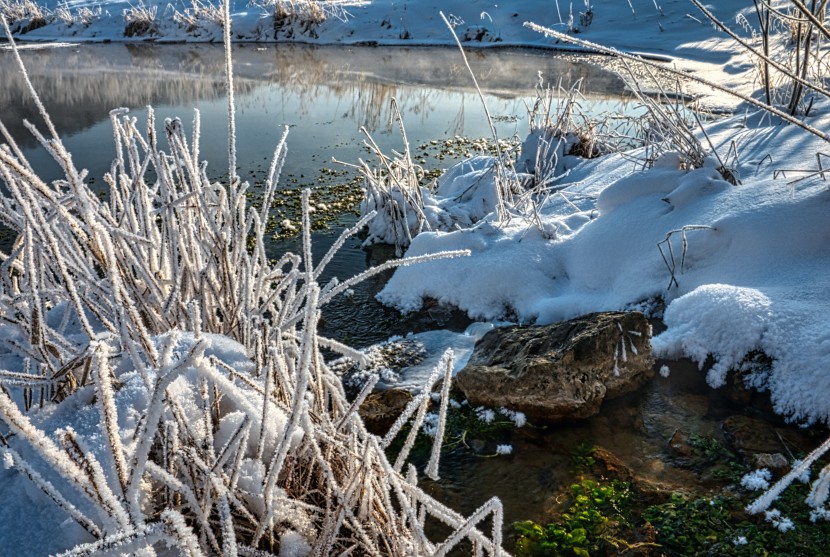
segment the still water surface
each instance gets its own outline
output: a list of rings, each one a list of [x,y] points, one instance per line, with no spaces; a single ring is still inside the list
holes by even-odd
[[[234,48],[239,165],[244,180],[270,156],[285,124],[291,127],[286,172],[295,175],[315,170],[335,157],[349,163],[364,155],[360,127],[367,128],[383,149],[403,147],[398,132],[389,125],[390,99],[395,98],[402,111],[411,144],[463,134],[472,137],[490,136],[484,112],[457,51],[439,48],[398,49],[319,47],[296,45],[241,45]],[[29,49],[22,54],[34,83],[77,162],[97,177],[107,170],[114,154],[108,117],[109,109],[125,106],[143,122],[148,104],[155,106],[158,119],[180,117],[188,127],[194,107],[201,110],[204,159],[211,161],[210,170],[217,177],[225,171],[227,128],[222,47],[217,45],[71,45],[61,48]],[[517,51],[472,52],[470,58],[501,137],[527,133],[526,105],[532,102],[540,75],[548,82],[569,87],[582,79],[586,110],[595,113],[620,110],[618,96],[624,88],[620,80],[597,66],[549,53]],[[9,52],[0,50],[0,75],[4,75],[0,96],[2,120],[23,145],[32,146],[36,142],[21,124],[23,117],[39,122]]]

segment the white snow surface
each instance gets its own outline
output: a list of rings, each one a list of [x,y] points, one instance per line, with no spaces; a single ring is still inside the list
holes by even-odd
[[[749,375],[750,385],[770,391],[777,411],[801,422],[827,421],[830,416],[830,300],[826,294],[830,289],[830,187],[817,176],[791,184],[794,175],[772,179],[775,168],[812,168],[816,162],[808,160],[822,147],[793,128],[768,123],[747,128],[744,116],[723,119],[708,127],[714,144],[724,150],[735,139],[741,154],[738,171],[742,184],[734,186],[723,180],[710,162],[695,171],[680,170],[670,153],[649,170],[632,161],[635,152],[583,161],[564,179],[568,201],[555,195],[539,210],[540,224],[520,217],[497,223],[492,215],[467,228],[446,232],[423,232],[413,240],[408,256],[453,249],[470,249],[472,257],[400,268],[377,298],[404,311],[416,310],[427,297],[458,307],[483,321],[508,317],[519,322],[551,323],[591,312],[633,308],[647,300],[663,299],[667,305],[664,318],[668,329],[653,339],[654,354],[666,358],[690,357],[702,366],[710,356],[715,362],[707,374],[712,387],[723,386],[727,372],[740,366],[750,353],[762,352],[773,360],[770,368],[753,367]],[[670,234],[676,285],[657,245]],[[826,105],[821,106],[816,125],[830,124]],[[472,184],[479,175],[470,168],[467,183]],[[465,178],[453,170],[457,190]],[[666,243],[662,249],[671,263]]]
[[[422,390],[424,385],[437,366],[441,364],[445,352],[450,348],[453,353],[453,375],[457,374],[467,363],[477,342],[490,330],[506,323],[472,323],[462,334],[446,330],[439,330],[411,333],[405,337],[393,337],[382,343],[376,344],[362,350],[370,363],[348,379],[361,385],[371,374],[377,374],[380,378],[377,387],[381,389],[392,388],[406,389],[414,393]],[[418,354],[419,356],[411,365],[399,364],[390,364],[383,352]],[[438,393],[432,393],[433,397],[439,397]]]

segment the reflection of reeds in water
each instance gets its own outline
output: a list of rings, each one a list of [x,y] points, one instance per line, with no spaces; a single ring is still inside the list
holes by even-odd
[[[31,51],[24,54],[31,75],[53,112],[57,126],[68,133],[91,126],[114,105],[139,106],[150,104],[185,104],[198,100],[213,100],[225,97],[220,50],[210,47],[184,48],[173,55],[167,48],[114,45],[105,48],[83,47],[77,51],[68,49]],[[368,80],[368,76],[360,75],[358,79],[342,80],[343,73],[306,51],[295,57],[284,54],[277,55],[273,71],[264,71],[262,77],[244,74],[236,78],[237,95],[244,96],[266,83],[277,84],[284,92],[297,97],[299,114],[308,114],[320,100],[347,99],[348,106],[345,112],[360,125],[374,131],[389,120],[389,100],[401,95],[402,89],[396,85]],[[0,106],[6,107],[4,115],[13,132],[24,131],[13,129],[25,118],[34,117],[33,107],[27,99],[21,105],[20,98],[26,99],[24,78],[11,65],[10,57],[0,57],[0,71],[4,76],[4,87],[0,89]],[[423,113],[427,105],[417,110]]]
[[[368,83],[357,95],[353,96],[352,105],[348,114],[364,128],[371,131],[380,129],[388,126],[390,114],[389,107],[391,102],[397,95],[397,87],[382,83]]]
[[[191,55],[186,48],[181,57],[172,63],[147,56],[148,50],[118,46],[105,47],[82,47],[78,49],[40,50],[24,52],[24,57],[31,77],[52,113],[56,126],[66,133],[72,133],[100,121],[112,106],[142,106],[150,104],[180,104],[202,99],[218,99],[225,95],[221,67],[205,63],[203,58]],[[12,133],[20,137],[24,146],[34,145],[34,141],[30,134],[24,132],[21,121],[35,117],[34,107],[25,91],[25,81],[21,73],[13,67],[11,56],[1,55],[0,60],[0,72],[3,76],[3,86],[0,90],[0,106],[4,107],[3,118]],[[237,90],[243,94],[253,90],[257,84],[248,79],[240,79],[237,83]],[[140,71],[133,71],[134,64],[140,67]]]
[[[460,136],[464,135],[465,107],[465,102],[464,97],[462,97],[455,117],[450,122],[445,132],[447,135]]]
[[[299,114],[310,113],[315,104],[333,99],[344,100],[346,105],[343,111],[345,116],[356,123],[356,128],[365,128],[371,132],[390,130],[391,115],[391,100],[395,99],[410,112],[418,116],[424,121],[434,110],[438,104],[439,91],[416,86],[403,85],[381,80],[373,75],[348,66],[338,66],[322,59],[312,51],[302,52],[300,60],[277,49],[275,67],[280,68],[280,72],[267,75],[270,82],[279,84],[280,88],[296,98]]]
[[[277,86],[283,94],[294,97],[299,115],[308,114],[320,102],[343,103],[343,113],[354,120],[356,129],[362,126],[373,132],[386,129],[390,120],[390,99],[395,98],[405,115],[411,114],[423,121],[439,107],[446,105],[448,92],[473,94],[472,86],[455,53],[442,49],[419,49],[417,58],[407,51],[378,53],[376,49],[342,49],[280,44],[276,46],[239,45],[233,49],[239,63],[236,68],[237,94],[246,99],[263,84]],[[94,124],[113,106],[188,105],[198,100],[218,99],[224,97],[222,49],[215,45],[85,45],[68,48],[32,50],[23,53],[33,78],[53,112],[58,128],[69,134]],[[607,74],[588,64],[576,64],[549,56],[530,56],[507,52],[496,55],[477,52],[470,55],[470,63],[474,71],[481,71],[481,85],[485,92],[506,98],[532,95],[538,71],[562,77],[564,85],[584,77],[588,90],[616,87]],[[13,129],[24,118],[32,116],[31,106],[20,102],[25,96],[21,76],[9,66],[10,58],[0,49],[0,72],[4,77],[0,95],[0,106],[4,107],[4,119],[20,137],[29,137],[22,129]],[[462,136],[464,121],[463,94],[462,104],[447,130]]]

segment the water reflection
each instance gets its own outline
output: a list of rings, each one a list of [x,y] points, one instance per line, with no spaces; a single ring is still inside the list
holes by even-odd
[[[389,120],[389,100],[396,96],[400,106],[423,122],[448,100],[439,93],[459,93],[454,112],[443,132],[464,134],[464,98],[473,92],[471,80],[456,51],[444,48],[393,49],[325,47],[282,45],[240,45],[234,48],[237,93],[242,98],[264,87],[275,88],[295,101],[290,107],[292,116],[312,115],[317,105],[337,103],[342,109],[340,115],[373,132],[383,128]],[[111,44],[107,45],[73,45],[62,48],[25,50],[22,54],[31,77],[62,133],[73,134],[105,119],[109,109],[120,106],[183,105],[186,109],[198,101],[217,100],[224,96],[222,47],[218,45],[159,45]],[[618,78],[598,66],[547,53],[520,51],[473,51],[468,58],[485,92],[500,100],[530,96],[540,73],[550,82],[568,86],[582,79],[588,96],[618,94],[624,89]],[[34,119],[33,106],[9,50],[0,51],[0,73],[4,76],[0,99],[4,123],[25,146],[34,142],[21,126],[22,118]],[[253,103],[249,109],[263,108]]]

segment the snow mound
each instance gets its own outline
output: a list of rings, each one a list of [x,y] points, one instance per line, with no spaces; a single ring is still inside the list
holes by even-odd
[[[737,367],[749,352],[761,349],[763,335],[768,329],[772,316],[772,301],[765,295],[756,289],[720,284],[707,284],[671,302],[664,315],[664,322],[669,329],[652,340],[655,356],[669,359],[687,356],[697,361],[702,366],[710,355],[716,361],[707,374],[707,381],[713,387],[723,386],[729,370]]]

